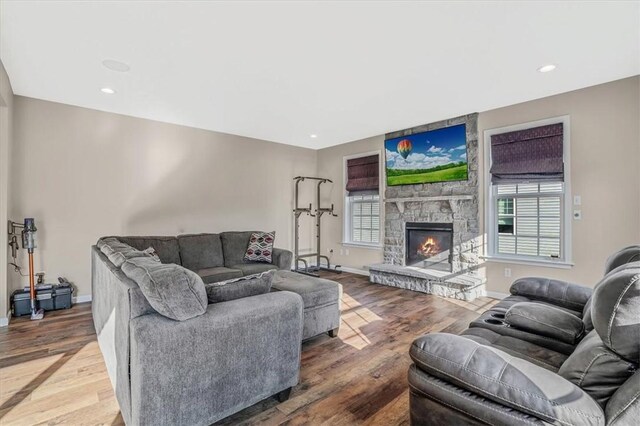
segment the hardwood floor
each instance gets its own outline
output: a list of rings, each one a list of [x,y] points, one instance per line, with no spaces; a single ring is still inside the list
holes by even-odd
[[[440,331],[458,333],[466,328],[468,323],[495,303],[494,299],[484,298],[468,303],[369,283],[367,277],[346,273],[340,274],[326,273],[322,276],[343,284],[342,323],[338,338],[322,336],[303,342],[301,379],[287,402],[279,403],[273,397],[219,422],[223,424],[319,424],[346,425],[350,424],[383,425],[408,424],[408,396],[407,371],[411,362],[408,353],[410,342],[424,333]],[[79,304],[68,310],[47,313],[44,320],[31,322],[27,317],[13,319],[8,327],[0,329],[0,425],[66,424],[73,425],[119,425],[123,423],[97,343],[92,321],[90,304]]]

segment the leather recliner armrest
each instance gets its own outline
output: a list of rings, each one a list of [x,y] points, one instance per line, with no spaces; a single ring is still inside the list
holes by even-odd
[[[425,372],[485,398],[553,424],[574,425],[605,425],[605,415],[599,404],[580,388],[557,374],[499,350],[456,335],[436,333],[424,336],[414,341],[410,350],[410,355],[417,367]]]
[[[511,326],[531,333],[552,338],[570,344],[577,344],[584,334],[585,330],[585,325],[581,319],[570,313],[558,308],[543,304],[532,302],[521,302],[513,305],[506,311],[504,321]]]
[[[528,277],[515,280],[510,288],[510,294],[526,297],[533,301],[540,301],[582,313],[585,305],[592,295],[593,289],[580,285],[552,279],[537,277]]]

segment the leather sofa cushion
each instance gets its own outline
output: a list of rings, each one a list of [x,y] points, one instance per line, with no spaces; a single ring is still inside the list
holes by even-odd
[[[624,248],[613,254],[608,258],[605,264],[605,275],[617,268],[623,265],[628,263],[640,261],[640,245],[633,245]]]
[[[125,237],[116,237],[121,241],[141,251],[151,247],[155,250],[162,263],[173,263],[178,265],[182,265],[181,261],[178,242],[176,237],[168,236],[129,236]]]
[[[222,243],[218,234],[193,234],[189,235],[181,235],[177,237],[183,266],[193,271],[216,267],[220,267],[224,266],[224,260],[222,247]]]
[[[136,258],[127,260],[122,266],[122,270],[126,276],[136,282],[151,306],[159,313],[164,316],[175,320],[182,321],[204,314],[207,307],[207,295],[203,281],[197,274],[181,266],[173,264],[163,264],[148,258]]]
[[[632,262],[617,268],[606,276],[596,287],[593,296],[591,312],[593,325],[605,345],[620,356],[637,363],[640,353],[640,323],[639,319],[640,305],[640,262]]]
[[[505,313],[512,306],[517,303],[526,302],[538,303],[544,305],[553,306],[557,308],[565,311],[578,317],[582,317],[582,310],[575,310],[555,305],[551,303],[539,300],[532,299],[528,297],[517,295],[510,295],[505,298],[501,300],[495,305],[490,310]]]
[[[231,279],[243,277],[242,271],[225,267],[214,267],[210,268],[203,269],[196,271],[197,273],[202,279],[205,284],[213,283]]]
[[[604,408],[609,399],[624,382],[633,374],[636,367],[608,349],[594,330],[585,337],[561,367],[558,374],[577,385],[590,395]]]
[[[533,300],[537,300],[573,310],[581,313],[585,305],[592,294],[592,289],[584,286],[569,283],[562,281],[545,278],[536,277],[520,278],[514,282],[510,288],[511,294],[516,295],[523,296]]]
[[[269,293],[272,285],[274,271],[267,271],[260,274],[243,277],[235,279],[218,282],[205,285],[208,301],[208,303],[215,303],[224,302],[237,299]]]
[[[551,371],[557,372],[560,367],[566,360],[568,356],[555,350],[526,341],[513,336],[503,335],[492,330],[478,327],[474,327],[466,330],[461,333],[462,336],[481,344],[499,349],[511,355],[525,360],[542,367]]]
[[[234,265],[245,263],[244,258],[252,233],[257,231],[233,231],[229,232],[224,232],[220,234],[222,242],[224,257],[224,266],[231,267]]]
[[[540,335],[549,337],[570,344],[576,344],[582,338],[584,331],[584,325],[581,319],[569,313],[551,306],[535,303],[524,302],[515,304],[505,313],[505,322],[511,326],[523,330]]]
[[[233,269],[237,269],[242,271],[243,275],[249,275],[258,274],[267,271],[272,270],[276,270],[277,266],[273,264],[263,263],[247,263],[245,264],[238,264],[231,267]]]
[[[533,416],[552,424],[573,425],[605,425],[605,419],[603,409],[587,394],[574,384],[555,373],[518,358],[511,356],[503,351],[480,344],[461,336],[439,333],[434,333],[420,337],[413,342],[410,349],[410,356],[418,368],[429,374],[505,406]]]

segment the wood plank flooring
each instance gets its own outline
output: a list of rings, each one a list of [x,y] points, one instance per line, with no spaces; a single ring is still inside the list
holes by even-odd
[[[484,298],[468,303],[369,283],[367,277],[350,274],[324,273],[323,277],[338,281],[343,285],[342,324],[337,339],[323,335],[303,343],[301,379],[287,402],[279,403],[272,397],[224,420],[219,424],[263,424],[400,425],[409,424],[407,371],[411,362],[408,353],[410,343],[421,334],[440,331],[458,333],[465,329],[468,323],[495,303],[494,299]],[[9,327],[0,328],[0,425],[119,425],[123,423],[97,342],[91,316],[90,304],[79,304],[69,310],[48,312],[42,321],[30,321],[28,317],[13,318]]]

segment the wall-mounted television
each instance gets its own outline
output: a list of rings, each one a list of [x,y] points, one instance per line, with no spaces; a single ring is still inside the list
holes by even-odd
[[[390,186],[468,180],[468,174],[466,128],[465,124],[452,126],[385,140],[386,164],[386,177],[388,186]]]

